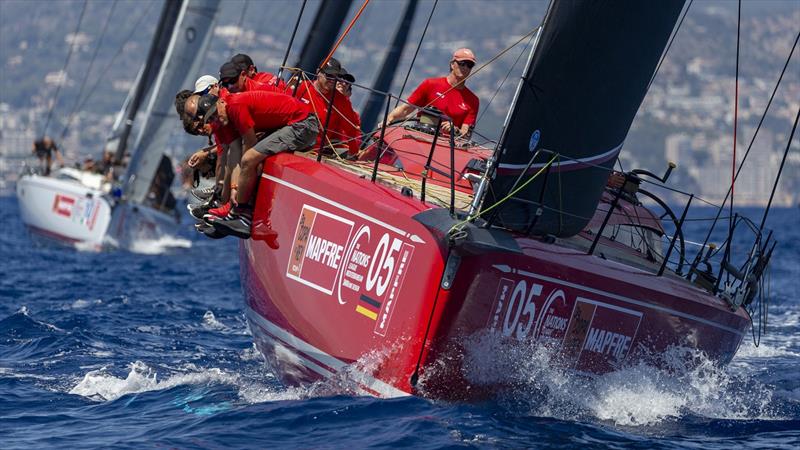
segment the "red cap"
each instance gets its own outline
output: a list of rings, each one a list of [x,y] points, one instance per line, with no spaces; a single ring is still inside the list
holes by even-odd
[[[462,48],[455,51],[452,57],[452,60],[457,61],[470,61],[476,64],[476,60],[474,54],[470,49],[466,48]]]

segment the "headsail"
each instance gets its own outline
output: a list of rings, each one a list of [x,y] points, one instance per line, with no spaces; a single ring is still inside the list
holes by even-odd
[[[213,24],[218,11],[219,0],[185,0],[181,8],[176,26],[165,55],[165,61],[154,83],[144,115],[144,121],[138,135],[130,163],[124,179],[125,185],[124,191],[128,199],[141,204],[148,197],[171,132],[177,123],[174,110],[175,93],[181,89],[192,85],[197,76],[200,64],[213,31]],[[160,204],[162,199],[153,199]]]
[[[510,112],[500,144],[500,153],[496,174],[484,204],[489,205],[506,196],[515,186],[537,150],[542,150],[521,179],[523,183],[556,154],[560,155],[552,166],[547,177],[540,176],[496,210],[495,223],[524,233],[569,236],[579,233],[592,217],[609,174],[647,89],[648,85],[684,4],[684,0],[662,0],[653,2],[637,0],[604,1],[596,0],[554,0],[546,15],[541,38],[524,76],[514,109]]]

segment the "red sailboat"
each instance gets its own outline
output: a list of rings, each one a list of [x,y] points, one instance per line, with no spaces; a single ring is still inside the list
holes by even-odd
[[[683,6],[683,1],[600,3],[556,1],[548,8],[498,144],[492,149],[440,135],[438,124],[421,120],[385,127],[358,162],[309,154],[279,154],[267,160],[258,190],[252,238],[241,245],[241,270],[247,317],[257,346],[285,383],[302,383],[347,373],[361,392],[381,396],[417,394],[443,398],[473,398],[493,394],[503,383],[469,376],[467,356],[476,337],[492,339],[491,351],[501,352],[532,343],[553,349],[554,363],[581,373],[602,374],[643,359],[654,360],[672,348],[689,348],[724,364],[734,356],[751,322],[745,307],[755,295],[755,284],[769,259],[771,240],[760,237],[736,271],[727,247],[720,268],[712,270],[709,246],[690,261],[682,247],[682,217],[670,214],[675,230],[668,239],[659,217],[640,201],[652,195],[639,187],[645,179],[666,180],[643,171],[613,174],[611,170]],[[278,234],[277,250],[258,239],[266,220]],[[448,120],[433,113],[434,121]]]

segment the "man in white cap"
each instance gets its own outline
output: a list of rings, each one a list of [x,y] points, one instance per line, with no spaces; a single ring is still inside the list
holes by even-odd
[[[202,95],[209,92],[211,89],[216,88],[218,89],[218,79],[211,75],[204,75],[196,80],[194,94]]]
[[[435,107],[452,119],[457,135],[467,138],[475,124],[479,108],[479,100],[475,94],[465,86],[465,82],[476,62],[474,54],[469,48],[460,48],[453,53],[450,63],[450,73],[445,77],[425,79],[408,98],[410,104],[400,104],[388,115],[387,123],[404,118],[416,110],[415,105],[421,108],[429,106]],[[443,122],[442,131],[450,133],[450,122]]]

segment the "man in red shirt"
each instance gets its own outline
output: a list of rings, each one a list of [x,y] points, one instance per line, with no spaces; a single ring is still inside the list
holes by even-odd
[[[278,79],[275,75],[265,72],[258,72],[256,65],[255,67],[253,60],[248,55],[240,53],[232,57],[230,61],[241,68],[245,70],[247,77],[252,79],[257,82],[264,84],[268,84],[279,87],[281,91],[285,90],[285,83],[282,79]]]
[[[215,123],[225,127],[230,127],[241,137],[243,152],[237,184],[236,202],[227,217],[213,222],[216,230],[245,239],[251,236],[252,209],[249,205],[254,187],[258,179],[257,167],[268,156],[285,151],[308,150],[315,142],[318,132],[317,118],[311,113],[306,105],[291,96],[274,92],[254,91],[230,95],[226,100],[218,99],[212,95],[205,95],[195,102],[187,100],[186,111],[204,123]],[[264,230],[264,238],[270,246],[277,248],[276,234],[270,230]],[[259,142],[256,137],[256,131],[272,132]]]
[[[315,81],[304,81],[298,86],[296,94],[299,99],[309,105],[311,112],[315,113],[319,119],[320,134],[317,139],[317,148],[335,149],[342,148],[337,153],[347,152],[353,154],[358,152],[361,140],[360,119],[358,123],[353,123],[352,117],[348,117],[348,111],[354,111],[348,97],[338,93],[334,96],[333,109],[333,114],[329,114],[329,105],[337,80],[356,79],[340,66],[339,61],[334,58],[330,58],[323,68],[318,71]],[[327,125],[325,136],[326,142],[322,142],[322,132]]]
[[[471,131],[475,124],[479,107],[479,100],[475,94],[465,86],[464,82],[469,75],[476,62],[475,56],[470,49],[462,48],[454,52],[450,62],[450,72],[446,77],[425,79],[408,98],[410,104],[400,104],[387,116],[387,123],[404,118],[416,110],[415,106],[422,108],[428,106],[436,107],[453,120],[453,124],[457,133],[466,138],[470,135]],[[442,125],[442,131],[450,133],[450,123],[445,121]]]

